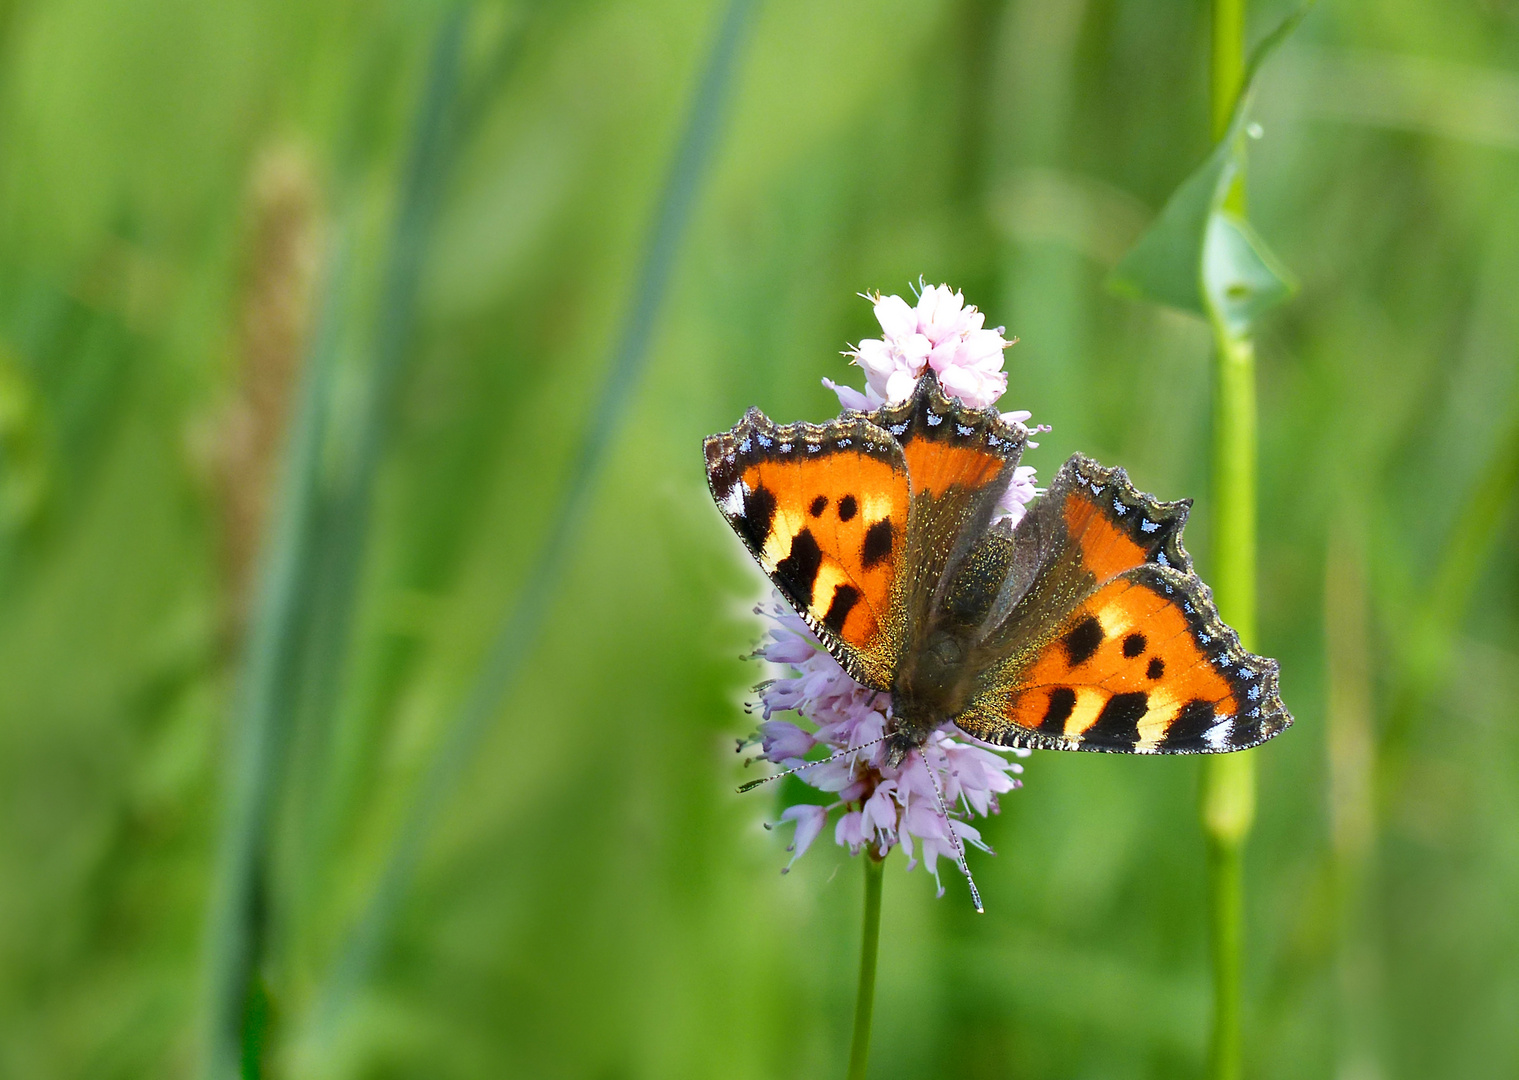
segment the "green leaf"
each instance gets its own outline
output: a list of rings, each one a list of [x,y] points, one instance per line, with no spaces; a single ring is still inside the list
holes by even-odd
[[[1201,286],[1199,266],[1206,239],[1210,215],[1226,190],[1225,173],[1231,182],[1235,171],[1222,142],[1198,170],[1194,171],[1169,200],[1159,216],[1112,271],[1108,286],[1120,294],[1169,306],[1207,318],[1208,310]]]
[[[1295,280],[1246,221],[1224,209],[1215,209],[1208,218],[1206,233],[1202,246],[1202,290],[1210,318],[1217,320],[1231,336],[1243,336],[1261,314],[1287,299],[1296,289]]]
[[[1107,284],[1117,293],[1186,311],[1216,323],[1232,335],[1246,334],[1256,318],[1294,293],[1296,281],[1244,219],[1224,208],[1227,195],[1246,164],[1246,123],[1258,71],[1313,6],[1311,1],[1283,20],[1252,52],[1228,130],[1198,168],[1180,185],[1154,222],[1112,271]]]

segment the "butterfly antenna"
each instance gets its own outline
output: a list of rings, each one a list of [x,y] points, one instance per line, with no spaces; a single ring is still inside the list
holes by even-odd
[[[737,789],[739,793],[744,793],[764,784],[804,770],[816,766],[826,764],[875,745],[885,740],[886,736],[882,737],[858,746],[839,751],[827,758],[814,761],[745,783]]]
[[[923,759],[937,800],[939,811],[949,834],[952,846],[960,868],[968,882],[971,895],[977,913],[984,913],[984,906],[972,874],[969,868],[961,841],[954,829],[935,770],[928,761],[926,751]]]

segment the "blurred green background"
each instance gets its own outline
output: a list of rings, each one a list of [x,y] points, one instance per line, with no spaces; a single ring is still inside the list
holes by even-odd
[[[227,949],[218,882],[250,874],[247,1074],[277,1077],[827,1077],[843,1073],[858,945],[860,868],[825,839],[784,879],[774,793],[736,794],[757,580],[704,490],[698,442],[757,403],[774,417],[819,419],[837,410],[820,377],[850,378],[839,350],[876,328],[858,291],[948,280],[1017,337],[1005,403],[1054,426],[1027,459],[1045,477],[1080,448],[1166,498],[1207,493],[1209,333],[1200,322],[1112,296],[1103,277],[1207,149],[1207,5],[1195,0],[984,0],[823,4],[766,0],[733,26],[728,99],[699,89],[728,6],[688,0],[521,5],[323,0],[11,0],[0,22],[0,1077],[189,1077],[200,1071]],[[1295,728],[1260,751],[1260,815],[1247,862],[1247,1058],[1250,1077],[1509,1077],[1519,1073],[1519,515],[1519,4],[1512,0],[1325,0],[1263,75],[1250,183],[1253,220],[1303,284],[1261,334],[1261,651],[1278,657]],[[999,856],[974,860],[990,913],[975,918],[961,884],[888,865],[873,1076],[1178,1078],[1202,1075],[1209,1008],[1203,843],[1196,819],[1197,762],[1039,753],[986,832]],[[535,586],[541,629],[490,653],[503,613]],[[538,553],[572,488],[585,506],[548,576]],[[669,290],[646,255],[668,178]],[[707,169],[676,155],[690,116],[711,141]],[[1187,537],[1206,577],[1209,505],[1201,499]],[[576,462],[590,430],[610,439],[588,482]],[[651,320],[646,367],[619,363],[637,352],[636,308]],[[1252,39],[1288,10],[1276,1],[1251,10]],[[270,614],[272,581],[286,582],[284,622]],[[238,741],[257,712],[263,743]]]

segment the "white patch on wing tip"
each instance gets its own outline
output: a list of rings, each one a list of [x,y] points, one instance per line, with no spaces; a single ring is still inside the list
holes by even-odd
[[[720,500],[720,507],[728,517],[742,517],[744,510],[744,499],[750,493],[747,484],[742,480],[738,480]]]
[[[1205,733],[1204,740],[1215,750],[1223,750],[1226,744],[1233,727],[1233,718],[1229,717],[1216,724]]]

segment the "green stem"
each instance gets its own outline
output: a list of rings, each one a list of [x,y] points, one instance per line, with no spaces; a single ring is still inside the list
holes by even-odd
[[[1213,843],[1209,845],[1213,963],[1215,989],[1213,1041],[1210,1052],[1210,1076],[1217,1080],[1237,1080],[1242,1074],[1241,1029],[1242,992],[1241,968],[1242,950],[1243,878],[1242,845]]]
[[[1243,79],[1245,64],[1243,44],[1245,27],[1245,0],[1213,0],[1212,9],[1211,66],[1211,134],[1215,143],[1228,129],[1237,95]]]
[[[1255,361],[1253,343],[1249,338],[1234,336],[1221,326],[1216,331],[1216,355],[1213,385],[1213,592],[1222,616],[1238,633],[1247,650],[1256,647],[1256,467],[1257,451]]]
[[[1254,648],[1256,608],[1256,474],[1257,452],[1254,346],[1248,336],[1231,332],[1221,320],[1215,320],[1216,357],[1213,408],[1213,586],[1220,613],[1238,632],[1245,648]],[[1201,813],[1209,854],[1214,991],[1214,1012],[1209,1072],[1213,1080],[1237,1080],[1242,1075],[1243,849],[1254,820],[1255,776],[1253,757],[1247,752],[1209,757],[1204,770]],[[1213,0],[1211,86],[1213,138],[1224,138],[1244,74],[1245,0]],[[1246,209],[1243,174],[1236,177],[1225,207],[1243,217]]]
[[[867,1073],[878,949],[884,860],[867,855],[864,859],[865,884],[861,955],[852,1043],[846,1080],[865,1080]]]

